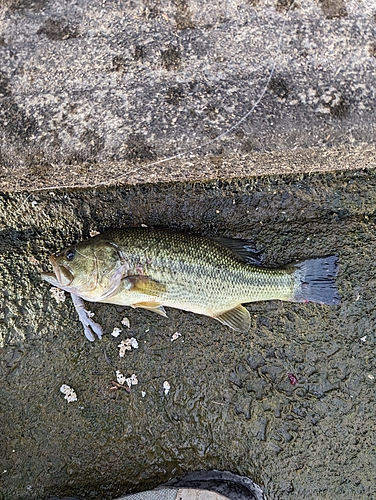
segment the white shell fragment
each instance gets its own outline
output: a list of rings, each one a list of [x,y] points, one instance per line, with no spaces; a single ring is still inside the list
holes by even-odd
[[[118,347],[120,349],[119,354],[120,357],[124,357],[126,351],[130,351],[133,347],[133,349],[137,349],[138,348],[138,344],[137,340],[133,337],[128,339],[122,340]]]
[[[131,377],[127,378],[126,381],[128,386],[131,387],[131,385],[136,385],[138,384],[138,380],[135,374],[132,374]]]
[[[166,394],[167,396],[170,390],[170,385],[168,381],[164,381],[163,386],[165,396]]]
[[[124,317],[121,321],[122,324],[128,328],[130,328],[130,320],[126,317]]]
[[[177,332],[175,332],[172,336],[170,340],[173,341],[177,340],[181,335],[181,333]]]
[[[126,383],[126,378],[118,369],[116,372],[116,377],[117,381],[120,385],[124,385],[125,381]]]
[[[94,237],[100,234],[101,233],[95,230],[90,230],[89,235],[90,233],[90,237]]]
[[[72,402],[77,401],[77,396],[73,388],[72,389],[69,385],[63,384],[60,388],[60,392],[61,392],[66,395],[65,396],[64,399],[66,399],[68,403]]]
[[[56,301],[57,303],[64,302],[66,297],[65,294],[64,290],[60,289],[56,287],[51,287],[50,290],[52,296]]]
[[[118,337],[122,331],[122,330],[116,327],[115,327],[111,333],[112,336],[114,337]]]
[[[116,372],[116,376],[118,384],[123,385],[126,383],[128,386],[129,387],[133,386],[131,385],[136,385],[138,384],[138,380],[136,375],[134,374],[127,378],[118,370]]]
[[[133,337],[129,339],[131,344],[132,348],[137,349],[138,347],[138,340],[137,342],[136,338]]]

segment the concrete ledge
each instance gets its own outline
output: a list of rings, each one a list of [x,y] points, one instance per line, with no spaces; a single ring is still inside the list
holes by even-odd
[[[53,166],[35,166],[30,173],[29,168],[7,169],[0,181],[0,190],[5,192],[31,190],[35,191],[65,188],[76,188],[153,183],[207,181],[217,179],[228,179],[284,174],[311,173],[376,168],[376,146],[366,144],[361,146],[351,148],[343,146],[330,149],[311,149],[291,151],[259,152],[243,155],[238,155],[195,157],[188,159],[163,160],[144,165],[136,165],[123,162],[110,162],[99,165],[83,164],[57,167]]]
[[[110,2],[83,0],[66,5],[54,0],[12,0],[0,12],[0,186],[5,190],[75,187],[122,182],[153,182],[275,173],[279,169],[293,172],[363,167],[374,163],[376,70],[375,11],[373,3],[341,0],[257,1],[233,0],[223,3],[176,0],[162,4],[148,1]],[[177,156],[174,162],[158,163],[163,159]]]

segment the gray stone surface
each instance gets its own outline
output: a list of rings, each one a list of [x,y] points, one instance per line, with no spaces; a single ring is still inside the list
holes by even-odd
[[[163,2],[82,0],[71,2],[39,0],[7,0],[0,12],[0,188],[6,190],[60,186],[78,186],[136,181],[133,174],[136,165],[143,181],[168,181],[202,176],[201,169],[212,177],[233,177],[234,165],[242,162],[242,175],[258,174],[259,153],[279,153],[281,171],[291,162],[297,170],[308,170],[310,154],[321,155],[320,169],[362,166],[352,152],[375,143],[376,51],[375,21],[376,9],[374,1],[338,0],[256,1],[232,0],[228,2],[176,0]],[[326,166],[326,152],[334,148],[344,148],[346,161]],[[299,156],[287,154],[301,149],[308,160],[299,166]],[[162,160],[187,152],[191,152],[168,162],[168,169]],[[363,165],[374,164],[374,149]],[[213,168],[211,157],[216,157],[219,167]],[[194,172],[188,161],[193,156]]]
[[[157,184],[54,192],[0,194],[0,500],[46,500],[50,495],[77,496],[81,499],[108,500],[157,485],[181,473],[199,469],[221,469],[248,476],[264,489],[269,500],[329,499],[333,500],[376,499],[375,468],[376,430],[376,301],[375,297],[376,211],[376,172],[360,170],[335,173],[306,174],[199,183]],[[236,333],[210,318],[168,308],[168,319],[146,311],[103,304],[87,304],[106,332],[101,341],[87,342],[69,297],[61,304],[52,299],[49,285],[41,280],[39,268],[49,269],[48,256],[76,240],[88,237],[90,232],[130,225],[165,226],[203,234],[250,238],[264,251],[266,264],[279,265],[312,257],[338,253],[340,269],[337,282],[343,300],[340,307],[272,302],[247,304],[253,321],[249,334]],[[128,393],[124,390],[110,390],[118,369],[127,377],[135,373],[139,383]],[[119,341],[131,337],[137,338],[140,347],[119,358]],[[75,389],[78,400],[68,404],[58,389],[66,383]],[[111,336],[114,326],[123,330],[119,339]],[[130,319],[130,330],[120,323],[124,315]],[[294,387],[288,379],[289,371],[299,380]],[[172,388],[165,396],[162,383],[167,380]],[[176,341],[170,341],[175,331],[182,334]]]
[[[0,500],[45,500],[52,495],[75,495],[83,499],[106,500],[154,486],[188,470],[217,468],[249,476],[264,488],[269,500],[331,499],[346,500],[376,498],[375,475],[375,330],[376,177],[375,173],[376,9],[374,0],[266,1],[91,1],[5,0],[0,7]],[[341,267],[337,281],[343,299],[340,307],[270,302],[249,305],[253,325],[249,335],[236,333],[206,317],[169,309],[168,318],[105,304],[90,304],[106,334],[100,342],[88,343],[69,299],[57,304],[39,273],[49,268],[48,256],[68,244],[108,228],[143,224],[229,237],[251,238],[264,251],[266,264],[275,265],[336,253]],[[124,328],[120,338],[136,336],[140,347],[120,359],[117,340],[109,334],[115,326]],[[129,392],[112,389],[117,369],[127,376],[135,372],[140,383]],[[78,402],[67,403],[58,388],[67,383],[77,391]],[[131,320],[129,331],[120,323],[125,314]],[[165,379],[172,385],[168,396],[162,391]],[[291,371],[299,382],[292,386],[288,375]],[[173,343],[171,337],[177,330],[182,336]]]

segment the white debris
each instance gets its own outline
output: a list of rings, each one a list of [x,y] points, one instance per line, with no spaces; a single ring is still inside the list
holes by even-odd
[[[359,339],[363,342],[366,342],[367,338],[366,334],[365,336],[364,336]]]
[[[145,391],[141,391],[142,398],[143,397],[147,396],[146,395],[146,392]]]
[[[51,287],[50,290],[52,296],[56,301],[57,303],[64,302],[66,297],[65,294],[64,290],[62,290],[56,287]]]
[[[115,327],[111,333],[112,336],[117,337],[119,336],[122,331],[122,330],[116,327]]]
[[[132,348],[137,349],[139,345],[138,344],[138,340],[137,342],[136,338],[133,337],[129,339],[131,344]]]
[[[138,380],[135,374],[132,374],[131,377],[130,377],[126,379],[125,380],[128,386],[131,387],[131,385],[136,385],[138,384]]]
[[[137,349],[138,347],[138,343],[136,339],[132,337],[128,339],[122,340],[118,347],[120,350],[119,355],[120,357],[124,357],[126,351],[130,351],[133,347],[133,349]]]
[[[141,224],[141,227],[145,228],[149,227],[145,224]]]
[[[163,386],[164,391],[165,395],[169,395],[168,394],[170,390],[170,385],[168,381],[164,381]]]
[[[125,381],[126,383],[126,378],[118,369],[116,372],[116,377],[117,381],[120,385],[124,385]]]
[[[122,324],[128,328],[130,328],[130,320],[126,317],[124,317],[121,321]]]
[[[61,391],[64,395],[65,393],[65,398],[68,402],[68,403],[72,402],[77,401],[77,396],[73,388],[65,384],[63,384],[60,388],[60,393]]]
[[[100,234],[101,233],[95,230],[90,230],[90,237],[92,237],[96,236]]]
[[[181,333],[177,332],[175,332],[172,336],[170,340],[173,341],[177,340],[181,335]]]
[[[368,378],[371,380],[374,380],[375,378],[376,377],[372,374],[368,374]]]

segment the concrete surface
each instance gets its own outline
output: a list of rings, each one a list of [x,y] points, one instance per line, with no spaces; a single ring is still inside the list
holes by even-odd
[[[365,167],[375,163],[376,36],[375,31],[376,8],[373,1],[341,0],[212,1],[176,0],[162,2],[82,0],[67,2],[51,0],[7,0],[0,13],[0,190],[10,190],[136,182],[162,182],[177,180],[228,177],[280,171]],[[164,159],[189,152],[164,164]],[[340,160],[332,162],[331,148]],[[317,159],[311,169],[310,163],[312,154]]]
[[[307,174],[185,184],[146,185],[88,190],[3,194],[0,198],[0,389],[1,393],[0,422],[1,500],[45,500],[52,495],[75,495],[83,499],[107,500],[155,486],[183,472],[201,469],[227,470],[250,477],[265,490],[268,500],[300,500],[304,498],[344,500],[375,498],[376,400],[375,332],[376,328],[375,272],[376,234],[376,173],[362,170],[333,174]],[[338,307],[270,302],[249,305],[253,324],[249,334],[239,334],[206,317],[169,309],[167,319],[148,312],[103,304],[89,304],[106,333],[101,342],[87,342],[69,298],[57,304],[40,276],[40,268],[49,268],[48,255],[74,241],[88,237],[90,232],[133,224],[169,227],[204,234],[251,238],[265,254],[265,263],[279,265],[316,256],[339,254],[340,271],[337,280],[343,303]],[[118,370],[128,377],[135,373],[139,381],[129,394],[123,389],[111,390]],[[129,337],[136,337],[140,347],[119,358],[118,342]],[[64,383],[76,390],[78,402],[67,403],[59,389]],[[111,337],[114,326],[124,330],[118,338]],[[124,315],[130,319],[130,330],[120,323]],[[170,382],[170,393],[164,394],[163,381]],[[293,373],[298,382],[292,386],[287,373]],[[182,334],[176,341],[170,341],[175,332]]]
[[[333,499],[342,500],[375,498],[376,401],[375,396],[375,271],[376,233],[375,120],[376,64],[375,5],[373,1],[320,0],[232,1],[104,1],[5,0],[0,7],[0,500],[44,500],[53,495],[76,495],[83,499],[106,500],[154,486],[188,470],[217,468],[248,476],[263,487],[269,500]],[[201,316],[170,310],[168,320],[145,312],[98,304],[90,306],[107,333],[101,342],[87,342],[69,299],[57,305],[39,271],[48,268],[48,255],[71,243],[108,228],[142,224],[231,237],[251,238],[265,253],[266,263],[274,265],[335,253],[341,258],[338,285],[343,299],[340,308],[270,302],[251,305],[252,329],[249,335],[239,334]],[[140,380],[129,394],[123,389],[112,390],[116,370]],[[140,348],[119,359],[118,340],[134,336]],[[67,383],[77,391],[78,402],[67,403],[58,388]],[[109,335],[115,325],[124,329],[117,340]],[[165,379],[172,385],[168,396],[162,391]],[[120,323],[125,314],[130,320],[130,331]],[[292,386],[288,374],[296,376],[298,383]],[[182,334],[176,342],[170,340],[176,331]]]

